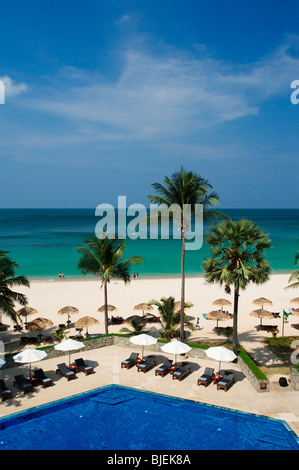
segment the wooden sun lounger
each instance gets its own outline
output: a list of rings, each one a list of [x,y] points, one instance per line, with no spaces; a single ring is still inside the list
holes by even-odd
[[[229,372],[225,372],[223,376],[217,383],[217,390],[222,389],[226,392],[229,386],[233,383],[234,383],[234,377],[233,373]]]
[[[56,374],[59,373],[63,376],[67,378],[68,382],[71,378],[72,379],[78,378],[77,377],[74,371],[69,368],[65,363],[60,363],[62,364],[58,364],[57,367]]]
[[[155,356],[148,356],[148,358],[144,361],[138,364],[137,365],[137,372],[141,371],[140,370],[144,372],[144,373],[152,367],[157,364],[156,359],[155,361]]]
[[[215,377],[214,370],[215,369],[211,368],[206,367],[204,373],[197,381],[197,385],[203,385],[206,387],[214,378]]]
[[[191,368],[187,365],[183,365],[185,366],[181,366],[180,368],[173,372],[172,377],[173,380],[177,378],[180,382],[181,381],[183,377],[184,377],[190,373],[191,373]]]
[[[33,392],[34,390],[34,388],[32,384],[29,380],[27,380],[23,374],[20,374],[14,377],[14,385],[17,385],[24,393],[24,394],[30,391]]]

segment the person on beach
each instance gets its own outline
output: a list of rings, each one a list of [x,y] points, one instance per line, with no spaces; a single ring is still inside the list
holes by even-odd
[[[199,330],[200,330],[200,326],[199,317],[197,317],[196,324],[196,329]]]

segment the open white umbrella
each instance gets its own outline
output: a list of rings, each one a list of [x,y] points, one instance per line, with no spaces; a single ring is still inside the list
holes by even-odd
[[[222,346],[218,346],[216,347],[211,347],[206,350],[206,355],[210,358],[219,361],[219,372],[220,370],[221,362],[230,362],[234,360],[237,357],[233,351],[226,348]]]
[[[134,344],[143,346],[142,347],[142,357],[143,359],[144,347],[145,346],[149,346],[154,344],[157,343],[157,339],[149,335],[145,334],[139,334],[141,335],[132,336],[129,341],[133,343]]]
[[[187,352],[191,350],[191,347],[190,347],[186,344],[180,341],[176,340],[167,343],[161,347],[162,351],[168,353],[175,354],[175,364],[176,362],[176,358],[177,354],[182,354]]]
[[[30,379],[31,377],[31,363],[33,362],[37,362],[41,360],[47,356],[46,352],[41,350],[33,349],[29,348],[22,351],[13,357],[14,361],[19,363],[23,363],[30,364]]]
[[[76,350],[78,350],[85,347],[85,346],[82,342],[76,341],[72,339],[68,339],[54,346],[54,349],[62,351],[68,351],[69,353],[69,365],[70,363],[70,352]]]

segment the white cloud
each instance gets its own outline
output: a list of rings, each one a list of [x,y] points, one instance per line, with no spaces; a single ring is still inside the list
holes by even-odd
[[[28,86],[24,83],[20,83],[18,84],[8,76],[2,76],[0,79],[4,84],[5,92],[5,97],[10,97],[18,95],[28,90]]]
[[[216,128],[220,124],[236,120],[246,116],[255,116],[265,100],[283,93],[287,98],[291,81],[299,76],[299,60],[290,54],[286,43],[274,52],[254,63],[238,65],[229,63],[203,55],[196,57],[178,52],[155,56],[147,51],[131,47],[124,52],[122,69],[117,79],[109,82],[104,76],[94,72],[66,67],[60,77],[55,77],[55,86],[47,89],[47,94],[28,100],[26,104],[37,110],[68,120],[82,136],[82,141],[121,141],[126,142],[151,141],[155,140],[160,142],[183,138]],[[81,131],[87,125],[89,129],[88,133]]]

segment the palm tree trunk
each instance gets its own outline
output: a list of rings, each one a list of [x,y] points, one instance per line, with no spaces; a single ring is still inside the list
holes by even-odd
[[[234,298],[233,317],[233,350],[236,355],[237,355],[238,337],[238,329],[237,331],[238,325],[238,312],[239,292],[239,287],[237,283],[236,283],[234,287]]]
[[[104,281],[104,295],[105,313],[105,334],[108,334],[108,309],[107,292],[107,281]]]
[[[182,242],[181,263],[181,277],[182,275],[181,284],[181,315],[180,336],[180,340],[184,342],[184,315],[185,295],[185,271],[184,267],[185,255],[185,244],[186,240],[185,238],[184,231],[182,231]]]

